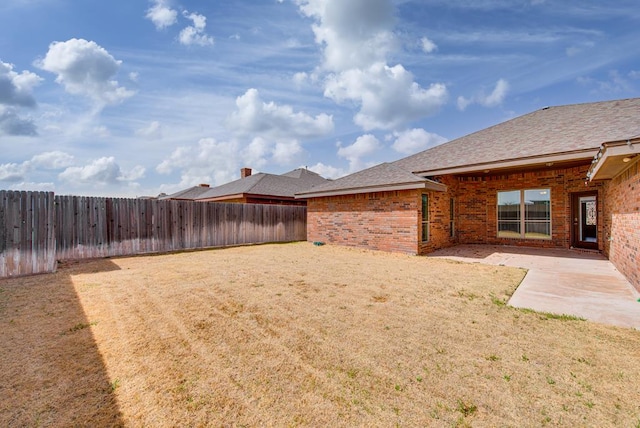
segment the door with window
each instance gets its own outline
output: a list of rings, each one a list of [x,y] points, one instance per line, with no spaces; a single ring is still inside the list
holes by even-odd
[[[577,193],[572,195],[572,246],[579,248],[598,249],[598,221],[597,192],[591,192],[589,193]]]

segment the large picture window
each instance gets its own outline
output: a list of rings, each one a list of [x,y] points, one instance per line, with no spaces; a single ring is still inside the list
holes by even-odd
[[[550,189],[530,189],[524,190],[498,192],[498,206],[497,210],[498,218],[498,237],[505,238],[532,239],[551,239],[551,222]]]
[[[421,239],[423,243],[429,241],[429,201],[428,194],[422,194],[421,205],[422,210],[421,225]]]

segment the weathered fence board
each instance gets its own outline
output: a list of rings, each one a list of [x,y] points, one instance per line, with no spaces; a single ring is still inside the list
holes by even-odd
[[[306,208],[297,206],[215,203],[74,196],[54,196],[53,193],[0,191],[0,277],[55,271],[57,260],[83,259],[141,254],[258,243],[299,241],[306,239]]]
[[[54,233],[53,210],[54,194],[49,192],[0,191],[0,278],[4,277],[56,271],[56,254]]]

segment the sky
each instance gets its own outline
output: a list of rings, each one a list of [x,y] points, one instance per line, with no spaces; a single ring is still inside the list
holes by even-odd
[[[635,0],[370,0],[3,0],[0,4],[0,189],[53,191],[57,194],[133,197],[167,194],[204,182],[216,186],[239,178],[242,166],[277,175],[303,166],[328,178],[337,178],[382,162],[390,162],[546,106],[640,97],[640,8]]]

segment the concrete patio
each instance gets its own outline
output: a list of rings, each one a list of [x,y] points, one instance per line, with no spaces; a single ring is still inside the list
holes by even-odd
[[[528,269],[526,276],[509,301],[510,306],[533,309],[539,311],[579,316],[595,322],[640,329],[640,294],[612,264],[599,253],[560,249],[545,249],[491,245],[460,245],[431,253],[427,257],[452,259],[465,262],[519,267]]]

